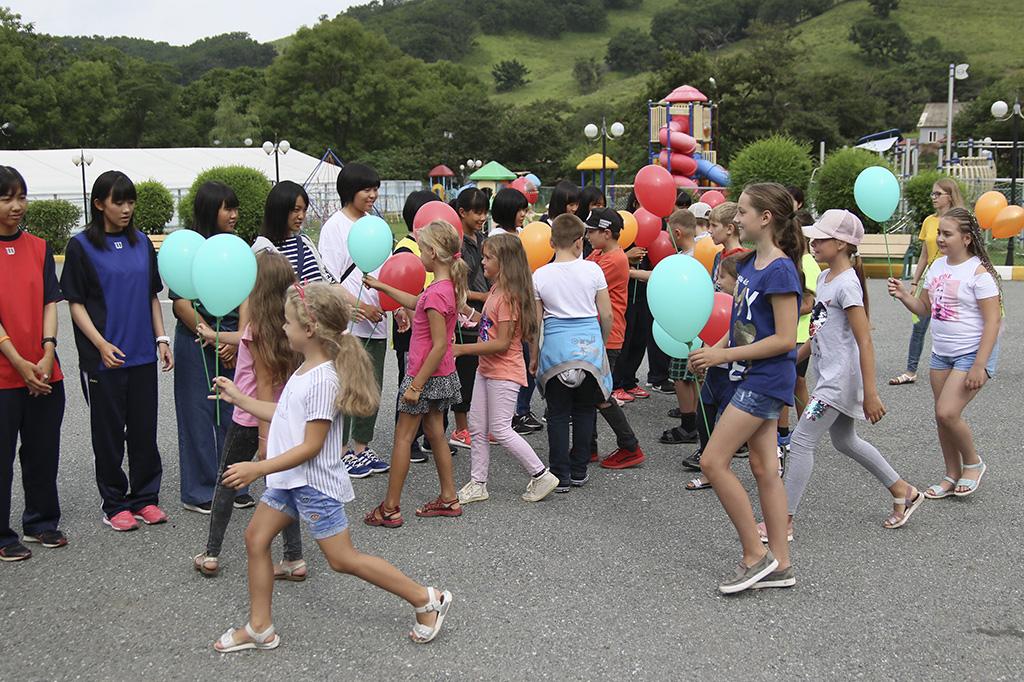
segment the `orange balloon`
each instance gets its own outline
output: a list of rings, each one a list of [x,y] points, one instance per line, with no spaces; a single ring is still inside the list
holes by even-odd
[[[1008,202],[1005,196],[1001,192],[993,191],[988,191],[981,195],[976,202],[975,207],[975,215],[980,226],[984,229],[991,229],[999,213],[1008,206]]]
[[[694,251],[694,257],[703,264],[710,275],[713,269],[714,259],[717,254],[725,248],[719,245],[715,245],[713,240],[709,236],[696,241]]]
[[[542,266],[550,262],[554,255],[554,250],[551,244],[551,227],[545,222],[534,222],[526,226],[519,235],[524,248],[531,271],[535,271]]]
[[[638,223],[635,217],[627,211],[619,209],[618,213],[623,219],[624,226],[619,236],[618,241],[621,247],[626,248],[634,244],[638,231]]]
[[[993,238],[1008,238],[1013,237],[1020,233],[1024,228],[1024,207],[1013,205],[1015,206],[1008,206],[1001,210],[992,224],[991,230]]]

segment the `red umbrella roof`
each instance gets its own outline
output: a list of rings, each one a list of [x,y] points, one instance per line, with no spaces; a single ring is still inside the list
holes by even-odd
[[[708,98],[695,87],[688,85],[683,85],[670,92],[662,101],[673,103],[706,102]]]
[[[450,168],[443,164],[434,167],[434,168],[429,171],[428,177],[453,177],[455,174]]]

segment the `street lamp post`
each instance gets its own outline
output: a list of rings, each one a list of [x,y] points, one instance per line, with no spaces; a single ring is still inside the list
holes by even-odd
[[[1011,110],[1008,104],[1004,101],[1000,100],[993,103],[990,110],[993,117],[1000,121],[1011,120],[1012,141],[1011,158],[1010,205],[1016,206],[1018,202],[1017,195],[1017,181],[1020,174],[1019,137],[1019,121],[1024,118],[1020,98],[1016,97]],[[1005,265],[1010,266],[1014,265],[1014,257],[1015,237],[1009,237]]]
[[[602,194],[606,194],[607,148],[607,141],[616,139],[620,137],[624,134],[624,128],[623,124],[617,121],[612,123],[610,127],[606,127],[606,120],[603,115],[600,130],[596,124],[591,123],[586,125],[584,129],[584,133],[587,138],[591,140],[596,140],[600,135],[602,142],[602,157],[601,184]]]
[[[279,154],[287,154],[290,149],[290,143],[286,140],[274,141],[276,142],[265,141],[261,147],[268,156],[273,154],[275,163],[275,184],[280,182],[279,161]]]
[[[90,214],[88,200],[86,181],[86,167],[92,164],[94,159],[92,155],[85,152],[81,149],[79,154],[72,157],[72,163],[81,169],[83,205],[83,221],[88,224]]]

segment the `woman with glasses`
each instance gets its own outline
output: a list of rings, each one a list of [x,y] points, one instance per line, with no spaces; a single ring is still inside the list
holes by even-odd
[[[921,253],[914,271],[911,285],[911,294],[917,297],[920,293],[920,283],[929,267],[940,254],[936,243],[938,232],[939,219],[949,210],[956,207],[964,207],[964,201],[957,182],[949,177],[938,180],[932,187],[931,200],[935,213],[924,219],[918,238],[921,243]],[[918,364],[924,345],[925,336],[930,322],[930,317],[920,319],[915,316],[909,347],[906,371],[888,381],[890,385],[912,384],[916,381]]]

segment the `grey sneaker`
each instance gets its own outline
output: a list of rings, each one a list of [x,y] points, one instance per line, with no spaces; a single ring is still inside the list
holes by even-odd
[[[773,571],[751,586],[751,589],[776,588],[794,587],[796,581],[792,566],[786,569]]]
[[[718,589],[724,594],[734,594],[748,589],[777,568],[778,562],[769,549],[762,559],[752,566],[748,567],[741,563],[737,568],[735,577],[721,584]]]
[[[524,501],[531,502],[537,502],[543,499],[559,485],[559,481],[557,477],[550,472],[550,470],[545,470],[543,474],[537,477],[531,477],[525,493],[521,496]]]

